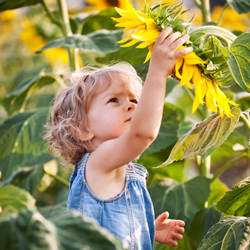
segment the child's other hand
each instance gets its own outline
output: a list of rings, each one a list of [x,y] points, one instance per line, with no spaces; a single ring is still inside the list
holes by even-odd
[[[176,51],[179,47],[189,40],[189,36],[187,34],[183,36],[182,36],[180,32],[176,32],[170,35],[172,29],[171,27],[167,27],[159,36],[156,41],[153,48],[150,62],[150,66],[149,70],[153,72],[159,74],[164,77],[167,77],[171,72],[178,58],[179,58],[189,53],[193,50],[192,47],[187,47],[187,48]]]
[[[183,237],[182,235],[185,231],[184,227],[185,225],[184,221],[180,220],[176,220],[168,219],[169,215],[169,213],[168,212],[164,212],[156,218],[155,223],[155,229],[156,233],[155,237],[155,241],[165,244],[167,244],[173,247],[175,247],[179,244],[175,241],[180,241]]]

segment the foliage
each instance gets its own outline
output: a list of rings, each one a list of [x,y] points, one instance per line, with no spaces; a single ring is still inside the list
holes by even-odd
[[[56,7],[48,1],[22,0],[12,1],[0,0],[0,24],[4,34],[10,34],[0,42],[2,55],[0,71],[2,75],[0,96],[2,103],[0,110],[0,169],[1,173],[0,192],[0,249],[122,249],[120,242],[112,235],[74,211],[66,211],[66,201],[68,193],[69,179],[72,168],[62,168],[59,164],[47,151],[47,146],[42,137],[49,112],[49,105],[59,87],[63,85],[62,78],[82,64],[104,64],[114,60],[124,60],[132,64],[144,79],[149,63],[143,64],[148,49],[137,50],[134,46],[122,49],[117,43],[122,37],[122,30],[118,29],[111,17],[118,17],[113,7],[89,14],[78,9],[77,13],[69,12],[65,0],[58,0]],[[202,43],[207,50],[200,51],[200,56],[210,53],[212,63],[220,70],[213,69],[213,73],[227,97],[240,105],[231,110],[233,117],[221,117],[219,113],[210,114],[205,106],[199,106],[196,113],[191,113],[194,95],[189,89],[178,86],[178,81],[170,78],[168,80],[163,118],[158,138],[141,156],[137,163],[143,164],[149,170],[148,187],[154,204],[156,216],[167,209],[171,218],[184,220],[186,224],[184,237],[176,249],[192,250],[197,249],[225,249],[229,250],[248,249],[250,244],[249,217],[249,177],[241,181],[231,176],[232,182],[219,177],[229,168],[238,170],[240,165],[249,164],[250,108],[249,82],[250,68],[250,55],[249,34],[246,29],[232,31],[235,35],[223,28],[224,36],[220,38],[221,28],[212,29],[211,23],[204,25],[190,31],[195,47]],[[224,9],[231,7],[240,14],[250,12],[249,0],[229,0]],[[12,9],[28,6],[22,15],[27,17],[26,22],[20,22],[20,14],[14,16]],[[203,14],[203,21],[209,20],[205,2],[196,0],[197,4]],[[25,30],[20,32],[9,32],[20,23],[24,23]],[[69,66],[65,65],[66,60],[59,58],[63,51],[68,54]],[[154,249],[167,250],[173,248],[156,243]],[[227,50],[224,46],[234,36]],[[228,191],[227,185],[233,182],[233,187]],[[222,11],[219,21],[228,12]],[[164,168],[155,168],[163,164],[168,166]],[[212,31],[214,37],[207,37]]]

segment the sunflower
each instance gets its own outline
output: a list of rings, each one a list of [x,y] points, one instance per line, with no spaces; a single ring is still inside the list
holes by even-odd
[[[126,9],[115,8],[118,13],[121,17],[112,19],[117,22],[116,27],[120,27],[124,28],[124,33],[129,35],[125,38],[117,43],[123,43],[122,47],[128,47],[140,43],[136,48],[144,48],[148,47],[149,51],[145,60],[146,63],[150,58],[152,50],[155,42],[160,33],[167,27],[171,26],[174,32],[178,31],[184,34],[188,33],[187,30],[191,22],[186,22],[181,19],[181,16],[186,12],[181,10],[182,5],[177,3],[163,4],[151,7],[146,2],[144,8],[145,9],[135,10],[128,0],[126,0]],[[206,102],[206,106],[213,112],[219,111],[222,118],[224,113],[229,117],[231,117],[230,108],[229,104],[237,106],[237,104],[231,100],[227,98],[225,94],[220,90],[212,75],[204,73],[208,64],[208,60],[203,60],[193,51],[188,54],[178,59],[171,74],[173,78],[180,80],[180,86],[186,86],[191,89],[195,88],[195,96],[192,109],[192,112],[195,112],[200,104],[202,105]],[[180,50],[190,45],[186,44],[177,49]],[[155,11],[158,7],[158,12]]]
[[[111,18],[118,23],[114,26],[121,27],[125,28],[124,31],[127,35],[129,29],[133,31],[124,39],[117,43],[123,43],[127,42],[131,38],[133,39],[129,42],[120,47],[128,47],[133,45],[139,42],[143,42],[135,48],[144,48],[148,47],[149,51],[145,61],[146,63],[150,59],[153,46],[157,38],[161,32],[159,28],[156,24],[155,20],[148,15],[140,11],[135,10],[130,3],[126,0],[126,9],[124,10],[116,7],[115,9],[121,17],[117,18]]]

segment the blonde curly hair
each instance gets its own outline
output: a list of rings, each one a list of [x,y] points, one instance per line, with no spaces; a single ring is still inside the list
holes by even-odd
[[[78,136],[83,130],[88,128],[87,118],[91,102],[95,96],[106,90],[113,83],[115,83],[115,79],[119,76],[123,77],[124,80],[133,90],[137,98],[139,99],[142,88],[142,81],[134,69],[129,63],[121,62],[116,64],[102,68],[84,67],[77,71],[72,73],[69,77],[64,79],[66,86],[59,89],[56,95],[51,113],[51,121],[45,125],[46,133],[43,138],[49,142],[49,151],[56,156],[61,158],[64,161],[62,165],[74,164],[81,159],[84,154],[93,150],[90,141],[83,141]]]

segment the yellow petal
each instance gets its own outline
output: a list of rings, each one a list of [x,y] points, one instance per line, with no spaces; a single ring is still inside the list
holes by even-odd
[[[200,104],[204,104],[204,103],[203,99],[207,91],[207,88],[206,81],[198,67],[195,67],[194,72],[192,79],[195,86],[195,95],[199,100]]]
[[[182,79],[182,75],[181,77],[179,70],[183,64],[183,58],[178,58],[176,63],[175,66],[175,73],[176,77],[179,77],[177,78]]]
[[[134,39],[129,42],[125,44],[121,45],[121,47],[128,47],[132,46],[140,41],[137,41],[139,40]]]
[[[190,65],[187,65],[184,59],[184,62],[182,70],[182,78],[179,86],[184,86],[185,84],[188,88],[192,89],[193,87],[190,82],[191,79],[193,75],[194,71],[194,66]]]

